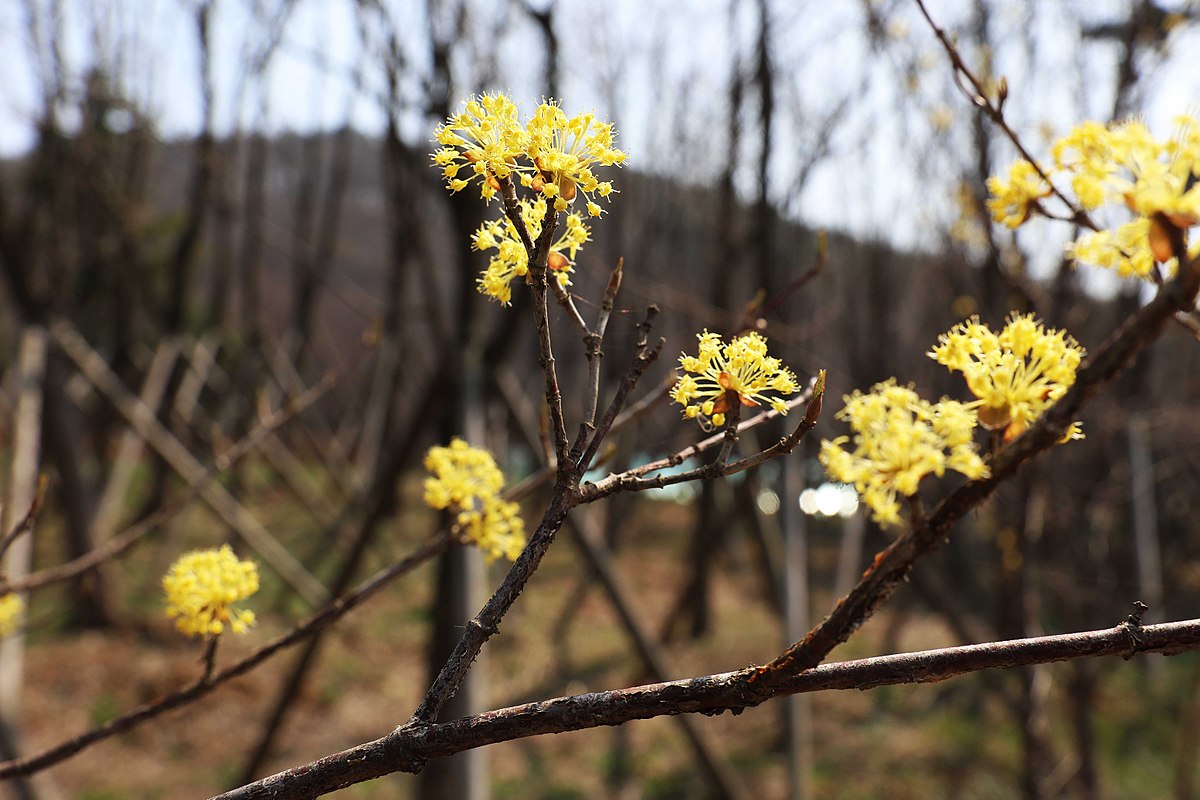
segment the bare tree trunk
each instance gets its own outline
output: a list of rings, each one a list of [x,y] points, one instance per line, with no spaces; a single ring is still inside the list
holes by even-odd
[[[1000,638],[1021,638],[1036,635],[1040,632],[1036,619],[1037,604],[1035,590],[1030,581],[1033,550],[1031,543],[1039,539],[1044,525],[1045,500],[1044,492],[1037,484],[1034,474],[1035,467],[1030,467],[1025,480],[1016,481],[1012,489],[1016,497],[1024,500],[1024,518],[1008,527],[1001,528],[997,531],[1000,611],[997,627]],[[1014,711],[1017,715],[1022,739],[1022,764],[1021,787],[1027,800],[1039,800],[1047,796],[1046,779],[1054,762],[1053,752],[1045,730],[1045,698],[1048,688],[1049,676],[1044,665],[1022,667],[1017,673],[1018,693]]]
[[[1179,728],[1175,755],[1174,800],[1194,800],[1196,796],[1197,767],[1200,762],[1200,660],[1196,660],[1187,679],[1185,699],[1178,717]]]
[[[694,505],[695,511],[694,526],[689,537],[689,577],[666,619],[662,631],[662,639],[671,640],[679,623],[687,624],[687,635],[693,640],[701,638],[709,632],[711,613],[709,595],[710,575],[713,563],[725,539],[724,534],[728,521],[718,513],[717,493],[719,489],[716,481],[704,481],[700,487],[700,494]]]
[[[93,512],[92,486],[83,472],[84,457],[82,419],[66,394],[66,384],[69,371],[65,356],[55,348],[47,358],[43,405],[43,431],[47,453],[61,481],[61,496],[65,521],[64,531],[67,560],[78,558],[88,553],[94,546],[91,535]],[[112,620],[107,604],[106,593],[100,573],[93,571],[70,581],[71,624],[84,627],[101,627],[111,624]]]
[[[1074,781],[1082,800],[1100,800],[1101,795],[1097,774],[1095,759],[1095,732],[1092,717],[1092,713],[1096,703],[1096,678],[1093,665],[1085,661],[1075,661],[1071,666],[1068,688],[1071,705],[1072,726],[1078,759],[1078,766]]]
[[[1155,492],[1156,482],[1153,455],[1149,439],[1148,423],[1142,414],[1135,412],[1126,429],[1128,440],[1131,485],[1132,516],[1139,597],[1149,607],[1144,616],[1146,622],[1161,621],[1164,596],[1162,562],[1158,528],[1158,516]],[[1145,665],[1154,673],[1161,674],[1161,664],[1153,660]]]
[[[193,169],[190,181],[188,205],[184,218],[183,228],[175,243],[167,272],[170,278],[166,307],[164,313],[164,328],[171,333],[182,331],[186,320],[188,295],[201,237],[211,210],[211,195],[216,175],[217,157],[215,132],[213,126],[213,88],[211,57],[210,24],[211,0],[206,0],[196,7],[195,25],[201,60],[200,79],[203,108],[203,127],[195,143]]]
[[[243,192],[242,234],[238,258],[241,300],[240,327],[246,337],[248,357],[261,363],[263,356],[262,350],[264,342],[260,274],[262,266],[262,245],[264,234],[267,196],[265,187],[268,152],[267,138],[264,134],[256,131],[250,134],[248,142]]]
[[[770,35],[771,26],[769,0],[757,0],[759,22],[754,80],[758,91],[760,148],[757,175],[757,193],[752,222],[753,231],[748,238],[754,248],[755,267],[758,277],[758,289],[770,297],[773,293],[776,281],[773,256],[775,225],[775,213],[770,200],[770,170],[773,151],[773,123],[775,110],[774,87],[775,76]]]
[[[127,427],[122,433],[99,501],[92,522],[93,535],[97,544],[101,544],[109,538],[116,529],[123,511],[127,492],[144,447],[144,439],[131,427]],[[176,339],[166,339],[159,343],[146,374],[139,397],[140,402],[157,414],[165,393],[166,387],[180,349]]]
[[[834,589],[835,599],[845,596],[855,584],[860,573],[867,525],[866,510],[861,508],[857,513],[843,520],[842,530]]]
[[[11,478],[0,524],[0,536],[12,530],[32,505],[36,492],[39,471],[42,418],[43,386],[47,366],[48,338],[45,327],[30,325],[22,331],[17,368],[18,396],[12,430],[14,435]],[[0,641],[0,744],[5,759],[18,756],[25,639],[21,632]],[[29,574],[32,562],[34,532],[29,532],[11,544],[4,560],[4,574],[10,580],[17,580]],[[11,788],[11,797],[34,798],[33,791],[26,780],[18,780]]]
[[[797,463],[804,447],[799,454],[780,460],[782,494],[779,519],[784,541],[784,615],[785,647],[801,639],[812,626],[809,605],[807,521],[796,501],[804,487],[802,462]],[[789,779],[789,797],[793,800],[801,800],[809,795],[814,756],[810,697],[797,693],[786,700]]]

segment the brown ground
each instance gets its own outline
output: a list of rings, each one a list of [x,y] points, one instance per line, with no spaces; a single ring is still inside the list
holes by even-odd
[[[970,679],[935,686],[835,693],[814,697],[818,798],[1015,797],[1018,756],[1010,720]],[[162,565],[145,563],[149,549],[125,559],[118,579],[131,619],[148,606],[141,629],[36,633],[28,651],[23,750],[32,753],[189,682],[197,674],[200,646],[177,636],[155,610],[151,585],[131,574],[139,569],[156,576]],[[409,716],[425,684],[422,655],[432,574],[426,565],[350,615],[327,641],[317,674],[300,699],[269,769],[279,770],[381,735]],[[291,655],[284,655],[204,699],[87,750],[41,776],[47,797],[84,798],[204,798],[229,786],[256,734]],[[493,705],[643,682],[645,678],[598,585],[588,592],[563,642],[547,641],[574,591],[581,569],[572,544],[558,543],[486,652]],[[658,720],[504,744],[488,748],[495,797],[556,799],[612,796],[652,800],[704,796],[693,758],[673,719]],[[726,670],[771,658],[781,646],[775,616],[765,603],[748,545],[736,539],[716,583],[714,631],[703,641],[669,644],[667,650],[676,678]],[[655,523],[629,535],[619,558],[621,576],[655,632],[685,576],[686,510],[670,503],[649,504]],[[755,798],[786,797],[787,767],[781,749],[783,703],[770,703],[742,714],[696,719]],[[221,642],[220,663],[250,650],[284,628],[279,614],[259,607],[260,624],[250,635]],[[941,627],[912,616],[892,633],[906,650],[953,643]],[[411,797],[412,776],[400,776],[346,789],[333,798]],[[895,617],[874,619],[836,658],[872,654]],[[35,597],[35,613],[48,602]]]

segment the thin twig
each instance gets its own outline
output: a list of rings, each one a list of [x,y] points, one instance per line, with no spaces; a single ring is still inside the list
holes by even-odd
[[[987,499],[997,487],[1025,463],[1056,445],[1090,400],[1117,378],[1160,334],[1177,312],[1194,307],[1200,284],[1200,258],[1182,265],[1175,279],[1113,333],[1078,371],[1075,382],[1063,397],[1019,437],[997,451],[990,462],[990,477],[966,483],[942,500],[922,525],[920,519],[876,557],[852,592],[840,600],[828,617],[772,662],[761,669],[760,678],[767,691],[794,674],[819,664],[833,648],[845,641],[885,601],[908,574],[917,560],[947,541],[954,523]]]
[[[664,401],[677,381],[677,377],[673,373],[667,375],[660,384],[634,403],[628,406],[620,413],[610,429],[610,435],[617,433],[647,413],[650,409]]]
[[[190,485],[178,499],[136,522],[95,549],[68,562],[39,571],[19,580],[8,582],[0,581],[0,593],[26,591],[53,583],[68,580],[94,569],[119,555],[187,507],[205,487],[215,481],[245,455],[285,424],[318,400],[337,382],[336,373],[327,373],[320,381],[267,418],[258,422],[253,429],[235,444],[225,449],[216,459],[202,480]]]
[[[515,185],[509,176],[499,180],[505,214],[516,230],[523,246],[531,256],[534,251],[534,245],[524,220],[521,214],[521,208],[515,192]]]
[[[755,319],[766,319],[789,298],[821,274],[827,264],[828,250],[828,236],[825,230],[818,230],[817,235],[817,252],[813,262],[808,270],[790,282],[772,297],[759,304],[752,304],[748,307],[742,323],[742,330],[757,330]]]
[[[202,675],[198,682],[202,684],[210,681],[214,672],[217,648],[220,640],[220,636],[208,636],[206,642],[204,651],[201,661],[203,668]]]
[[[558,281],[554,276],[548,276],[548,284],[555,296],[556,300],[566,313],[582,339],[587,343],[592,334],[576,305],[573,297]]]
[[[620,287],[623,271],[623,258],[619,258],[617,265],[611,273],[600,307],[595,328],[585,336],[586,354],[589,365],[589,379],[586,397],[586,407],[584,419],[587,424],[594,426],[599,402],[601,364],[603,353],[602,349],[608,323],[614,308],[616,296]]]
[[[32,531],[43,507],[47,485],[47,476],[43,473],[38,476],[36,489],[29,508],[24,516],[0,542],[0,559],[2,559],[7,550],[22,536]]]
[[[160,699],[143,705],[104,724],[31,756],[0,762],[0,779],[31,774],[63,761],[93,744],[127,731],[166,712],[190,703],[208,694],[223,684],[250,671],[280,651],[305,639],[333,623],[399,577],[453,545],[450,535],[443,533],[425,544],[401,561],[375,574],[352,592],[331,602],[305,621],[242,659],[212,674],[210,665],[205,667],[205,673],[197,681]],[[208,648],[215,648],[215,638],[206,647],[205,663],[210,658]]]
[[[1003,113],[1003,101],[996,102],[989,97],[981,82],[966,64],[956,46],[942,28],[937,25],[921,0],[914,0],[933,32],[949,56],[956,76],[956,83],[972,103],[989,117],[996,124],[1012,143],[1023,159],[1029,162],[1055,195],[1071,212],[1071,216],[1065,220],[1092,230],[1100,229],[1083,208],[1057,188],[1037,159],[1033,157],[1014,130],[1009,125]],[[959,75],[970,83],[969,89],[960,83]],[[1065,219],[1061,217],[1052,217],[1058,219]]]
[[[637,337],[633,362],[616,390],[604,415],[596,426],[586,449],[579,456],[579,474],[586,472],[601,444],[609,435],[619,414],[624,407],[630,394],[646,371],[658,359],[666,341],[661,337],[653,348],[649,347],[648,338],[653,325],[653,321],[659,312],[658,306],[652,304],[647,309],[644,317],[637,327]]]
[[[673,485],[688,481],[723,477],[740,472],[783,454],[791,452],[803,437],[815,424],[823,397],[823,383],[820,393],[816,393],[818,379],[814,379],[813,385],[800,396],[786,402],[785,407],[789,410],[805,403],[809,408],[805,417],[793,432],[762,452],[723,466],[719,471],[715,471],[712,463],[688,471],[666,475],[655,475],[648,478],[642,477],[650,473],[673,468],[725,442],[726,432],[721,432],[670,455],[625,471],[611,474],[595,482],[587,482],[580,489],[580,503],[592,502],[619,491],[641,491]],[[738,435],[782,415],[771,408],[737,424]]]
[[[549,414],[555,454],[560,475],[564,475],[570,469],[565,418],[563,411],[549,324],[548,293],[548,269],[547,262],[554,231],[557,223],[557,214],[552,203],[548,203],[537,242],[527,246],[530,284],[534,299],[533,303],[539,351],[539,360],[545,383],[544,393]],[[529,239],[527,232],[522,238],[523,242]],[[517,213],[510,210],[510,217]]]
[[[1197,319],[1194,311],[1190,312],[1179,312],[1174,316],[1174,320],[1191,333],[1193,337],[1200,341],[1200,320]]]

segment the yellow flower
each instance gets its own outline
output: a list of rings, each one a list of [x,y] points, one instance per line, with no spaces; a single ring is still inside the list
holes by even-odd
[[[442,167],[449,191],[458,192],[475,179],[480,179],[482,198],[490,200],[499,188],[498,179],[509,177],[516,168],[516,159],[526,152],[529,137],[518,121],[518,111],[514,102],[506,95],[499,93],[473,97],[464,103],[464,110],[452,116],[436,130],[436,141],[443,146],[433,154],[433,163]]]
[[[1144,218],[1137,218],[1114,229],[1088,232],[1082,235],[1075,241],[1067,245],[1067,254],[1076,261],[1115,270],[1121,277],[1135,276],[1148,279],[1153,277],[1156,261],[1150,245],[1151,220]]]
[[[513,279],[528,274],[528,254],[517,233],[515,226],[505,215],[499,219],[483,223],[472,237],[473,247],[481,251],[492,249],[498,251],[491,258],[488,268],[478,280],[478,290],[507,306],[511,301],[511,283]],[[578,213],[567,214],[565,228],[562,234],[551,246],[548,266],[561,286],[570,286],[570,274],[578,249],[590,239],[590,230]],[[539,197],[533,201],[519,200],[521,214],[531,239],[536,240],[540,234],[546,210],[545,198]]]
[[[1179,117],[1175,134],[1167,141],[1156,140],[1144,124],[1134,120],[1107,127],[1094,122],[1084,123],[1054,145],[1055,164],[1072,176],[1072,187],[1082,206],[1093,210],[1107,204],[1133,212],[1134,220],[1109,229],[1086,233],[1068,248],[1069,254],[1078,261],[1117,270],[1122,276],[1134,275],[1148,279],[1155,277],[1155,263],[1162,263],[1170,275],[1178,266],[1164,225],[1184,231],[1200,223],[1200,187],[1195,178],[1200,175],[1200,126],[1193,117]],[[1187,252],[1195,258],[1200,248],[1194,244]]]
[[[1105,202],[1107,184],[1118,169],[1117,160],[1118,154],[1113,151],[1114,140],[1109,128],[1099,122],[1087,121],[1079,125],[1053,145],[1052,151],[1057,169],[1071,174],[1072,188],[1076,198],[1086,210],[1096,209]]]
[[[1134,217],[1128,221],[1116,220],[1105,228],[1082,233],[1067,249],[1074,260],[1116,270],[1120,275],[1157,279],[1159,263],[1170,276],[1178,267],[1173,242],[1187,239],[1186,231],[1200,222],[1200,123],[1186,115],[1176,119],[1176,132],[1166,141],[1157,140],[1143,122],[1133,120],[1106,126],[1097,122],[1083,122],[1052,145],[1054,172],[1068,178],[1077,203],[1090,213],[1108,206]],[[1015,228],[1026,221],[1041,199],[1050,196],[1050,188],[1037,174],[1028,160],[1014,163],[1007,181],[995,176],[987,182],[993,197],[988,204],[996,220]],[[1187,247],[1189,257],[1200,255],[1200,242]]]
[[[871,510],[873,519],[882,524],[898,524],[900,520],[898,496],[915,496],[921,479],[930,474],[941,477],[948,468],[973,479],[985,477],[989,470],[974,448],[972,436],[976,423],[976,415],[968,405],[945,399],[935,405],[923,400],[909,387],[897,386],[894,379],[875,385],[867,395],[857,391],[844,398],[845,406],[836,416],[849,423],[853,432],[853,451],[843,448],[852,438],[844,437],[822,441],[819,459],[833,480],[853,484]]]
[[[611,182],[599,181],[592,170],[592,166],[619,166],[626,160],[627,154],[615,147],[615,131],[612,124],[600,122],[590,113],[568,117],[553,100],[539,105],[527,127],[529,141],[527,153],[537,168],[533,174],[521,174],[522,184],[533,189],[554,203],[557,210],[564,211],[580,193],[586,197],[589,216],[599,216],[603,210],[592,200],[592,194],[606,199],[614,191]]]
[[[177,629],[189,636],[214,636],[222,633],[227,623],[234,633],[243,633],[255,622],[253,611],[233,609],[233,604],[251,597],[259,589],[259,579],[256,565],[250,561],[239,560],[227,544],[218,549],[197,550],[183,555],[171,566],[162,581],[167,600],[167,616],[176,620]]]
[[[0,597],[0,638],[9,636],[16,632],[20,625],[25,606],[24,602],[20,595],[11,592]]]
[[[1060,398],[1075,381],[1076,371],[1086,351],[1064,331],[1045,329],[1032,315],[1013,314],[1000,334],[996,334],[974,316],[939,337],[939,342],[928,355],[951,370],[963,373],[969,389],[978,399],[967,405],[977,410],[979,423],[990,429],[1003,430],[1006,441],[1016,437]]]
[[[468,538],[484,552],[485,558],[489,563],[499,557],[514,561],[521,553],[525,544],[524,528],[518,503],[504,500],[497,495],[487,495],[480,498],[478,508],[460,512],[457,518],[459,526],[466,531]]]
[[[987,186],[992,198],[987,201],[987,206],[996,221],[1014,229],[1025,223],[1038,201],[1052,194],[1050,188],[1030,161],[1020,160],[1012,164],[1007,181],[997,176],[993,176],[988,179]]]
[[[782,397],[765,394],[790,395],[799,390],[795,375],[776,358],[767,355],[767,340],[758,333],[748,333],[722,345],[720,335],[706,331],[698,335],[699,349],[697,356],[681,355],[680,364],[685,373],[673,388],[672,398],[684,407],[684,416],[698,419],[705,429],[724,426],[730,406],[730,392],[735,393],[743,405],[756,406],[763,400],[782,415],[787,413],[786,405]]]
[[[519,505],[499,497],[505,479],[490,453],[485,450],[472,447],[463,440],[455,437],[448,447],[435,446],[427,453],[424,464],[430,475],[425,481],[425,503],[435,509],[454,509],[457,513],[456,520],[461,532],[484,552],[489,562],[500,556],[513,560],[520,554],[525,542],[523,523],[519,515]]]

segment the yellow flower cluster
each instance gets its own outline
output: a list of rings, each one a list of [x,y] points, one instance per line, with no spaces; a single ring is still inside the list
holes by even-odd
[[[985,477],[989,470],[974,448],[972,436],[976,421],[975,414],[966,404],[944,399],[935,405],[923,400],[911,388],[899,386],[892,379],[875,385],[867,395],[857,391],[844,398],[845,406],[836,416],[849,423],[853,432],[854,450],[844,449],[851,437],[822,441],[819,459],[832,479],[853,485],[871,509],[873,519],[882,524],[900,523],[898,495],[911,496],[916,494],[921,479],[929,473],[941,477],[948,468],[974,479]]]
[[[436,141],[443,146],[432,155],[435,164],[442,167],[449,191],[456,192],[467,187],[472,179],[480,179],[482,196],[489,201],[499,188],[498,178],[509,178],[516,165],[516,159],[525,152],[529,136],[518,121],[518,110],[514,102],[504,94],[487,94],[467,100],[462,111],[450,117],[435,133]],[[468,167],[471,173],[465,178],[458,176],[464,167]]]
[[[253,611],[234,609],[232,604],[247,599],[259,589],[259,578],[256,564],[247,560],[239,560],[227,544],[220,548],[192,551],[181,556],[169,569],[162,581],[167,601],[167,616],[176,620],[177,629],[189,636],[214,636],[222,633],[226,624],[236,633],[244,633],[256,621]]]
[[[734,394],[743,405],[756,406],[763,400],[781,414],[786,414],[786,405],[782,397],[765,394],[790,395],[799,390],[795,375],[776,358],[767,355],[767,340],[758,333],[748,333],[723,344],[720,335],[706,331],[697,336],[699,344],[698,356],[681,355],[680,364],[685,373],[677,382],[672,392],[672,398],[684,407],[685,417],[698,419],[705,429],[723,426]]]
[[[462,533],[484,552],[489,562],[501,556],[514,561],[525,545],[524,526],[519,514],[519,504],[501,499],[500,494],[505,478],[489,452],[472,447],[460,438],[454,438],[448,447],[434,446],[427,454],[423,464],[431,475],[425,479],[424,496],[426,504],[435,509],[452,509],[457,511],[457,523]]]
[[[1193,176],[1200,175],[1200,127],[1194,118],[1180,117],[1175,135],[1167,141],[1157,141],[1143,123],[1134,120],[1110,127],[1087,122],[1055,145],[1054,153],[1056,165],[1072,174],[1072,186],[1083,206],[1091,210],[1108,203],[1126,207],[1135,217],[1116,228],[1086,233],[1068,249],[1075,260],[1113,269],[1123,276],[1153,277],[1156,263],[1163,263],[1170,275],[1178,267],[1164,225],[1172,225],[1184,231],[1200,222],[1200,187]],[[1200,253],[1200,241],[1188,249],[1192,258]]]
[[[1084,233],[1067,250],[1076,261],[1113,269],[1123,276],[1154,277],[1156,264],[1163,264],[1169,275],[1177,268],[1168,225],[1184,232],[1200,223],[1200,123],[1190,116],[1179,117],[1175,134],[1165,141],[1156,139],[1143,122],[1133,120],[1108,126],[1086,121],[1053,145],[1053,173],[1065,175],[1079,204],[1090,212],[1109,205],[1132,213],[1132,219],[1101,230]],[[996,220],[1015,228],[1025,222],[1051,190],[1028,161],[1019,161],[1012,166],[1008,180],[992,177],[987,184],[993,196],[988,205]],[[1187,248],[1191,258],[1200,255],[1200,240]]]
[[[24,602],[20,595],[10,592],[0,597],[0,638],[9,636],[16,632],[20,625],[25,606]]]
[[[889,525],[899,522],[899,496],[914,496],[924,475],[942,476],[947,469],[957,471],[973,480],[987,476],[987,466],[977,453],[972,437],[977,424],[991,430],[1003,430],[1006,442],[1016,437],[1060,398],[1075,381],[1076,371],[1086,351],[1064,331],[1048,330],[1032,316],[1013,314],[998,335],[973,317],[944,333],[928,355],[951,370],[963,372],[975,401],[964,403],[946,399],[931,405],[910,388],[897,386],[894,379],[875,385],[869,394],[855,393],[845,397],[845,407],[836,415],[852,426],[854,450],[843,448],[850,436],[822,442],[819,459],[832,479],[854,485],[878,522]],[[1061,441],[1083,438],[1079,423],[1073,423]]]
[[[992,197],[988,200],[987,205],[995,220],[1015,229],[1024,223],[1030,216],[1037,203],[1051,194],[1050,187],[1029,161],[1021,160],[1012,164],[1007,180],[994,175],[988,179],[987,186]]]
[[[528,275],[528,254],[512,222],[505,215],[498,220],[484,222],[472,237],[473,247],[480,251],[495,249],[497,253],[492,256],[488,267],[478,280],[478,290],[507,306],[511,301],[511,282],[516,277]],[[551,246],[548,266],[561,286],[570,286],[570,273],[579,247],[590,240],[590,230],[578,213],[567,214],[565,231]],[[546,210],[545,198],[539,197],[533,201],[519,200],[520,212],[530,237],[536,240],[540,234]]]
[[[590,216],[599,216],[603,211],[592,199],[591,195],[607,198],[614,192],[611,182],[597,180],[592,170],[593,165],[609,166],[620,165],[626,160],[626,154],[615,147],[615,132],[611,123],[598,122],[592,113],[568,117],[554,101],[541,103],[528,124],[530,140],[528,154],[538,169],[534,175],[522,174],[522,185],[533,188],[555,203],[555,208],[563,212],[580,192],[587,200],[586,206]]]
[[[520,123],[516,106],[511,99],[501,93],[468,99],[463,111],[450,117],[436,132],[436,140],[442,146],[433,155],[434,164],[442,167],[449,191],[456,192],[467,187],[472,180],[480,179],[482,197],[490,200],[500,187],[499,181],[518,173],[521,184],[554,203],[555,210],[564,211],[581,193],[585,198],[588,215],[600,216],[603,212],[592,196],[607,198],[614,192],[611,182],[598,180],[593,171],[594,166],[619,166],[626,160],[626,154],[615,147],[615,131],[611,124],[597,121],[593,113],[568,117],[553,100],[541,103],[525,126]],[[471,168],[468,177],[459,176],[465,166]]]
[[[1059,399],[1075,381],[1076,371],[1085,353],[1084,349],[1064,331],[1047,330],[1030,315],[1013,314],[998,335],[973,316],[939,337],[939,343],[927,355],[949,369],[963,373],[970,391],[978,399],[968,405],[976,409],[980,424],[991,430],[1003,430],[1006,442],[1018,436],[1036,419]],[[1076,426],[1070,433],[1070,438],[1082,438]]]

